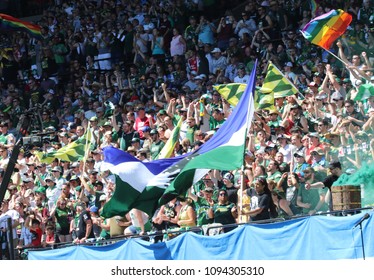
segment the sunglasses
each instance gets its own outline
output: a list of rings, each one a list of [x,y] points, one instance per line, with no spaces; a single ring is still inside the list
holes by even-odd
[[[225,193],[220,193],[219,196],[227,196],[227,194]]]

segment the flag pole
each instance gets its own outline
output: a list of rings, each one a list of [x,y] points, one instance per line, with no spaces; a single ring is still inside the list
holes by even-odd
[[[343,63],[344,66],[348,68],[349,65],[336,55],[330,51],[326,49],[322,48],[323,49],[329,53],[331,55]],[[364,77],[363,77],[360,75],[363,79],[368,80]]]
[[[87,128],[86,135],[86,142],[84,158],[83,168],[82,172],[85,172],[86,163],[88,155],[89,148],[91,143],[91,139],[92,135],[90,137],[89,134],[90,133],[91,133],[90,125],[89,123]],[[89,141],[87,138],[89,137]]]
[[[346,66],[348,66],[346,62],[345,62],[340,58],[329,50],[322,48],[322,49],[326,51],[331,55],[340,61]]]
[[[244,172],[245,168],[245,163],[246,145],[247,141],[246,141],[249,129],[250,129],[250,123],[251,116],[250,111],[254,112],[254,100],[255,88],[255,84],[254,84],[252,89],[251,90],[251,95],[249,99],[249,102],[247,111],[246,126],[244,139],[243,160],[241,168],[241,180],[240,191],[241,195],[239,199],[240,203],[240,213],[242,213],[243,207],[243,196],[244,192],[245,176]],[[256,78],[256,72],[258,60],[256,59],[251,75],[254,75]],[[242,214],[241,214],[239,215],[238,216],[238,221],[240,222]]]

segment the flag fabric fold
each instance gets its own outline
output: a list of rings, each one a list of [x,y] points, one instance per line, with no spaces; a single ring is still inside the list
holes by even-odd
[[[255,87],[255,77],[257,61],[251,73],[249,82],[238,104],[234,109],[232,113],[224,124],[218,130],[209,141],[204,144],[197,150],[166,170],[166,172],[171,173],[178,172],[174,180],[170,181],[170,186],[166,189],[160,200],[159,206],[164,204],[177,195],[185,194],[195,181],[195,171],[199,169],[207,169],[230,170],[236,169],[242,167],[245,150],[245,142],[247,130],[252,120],[254,112],[254,103],[253,98]]]
[[[216,85],[212,87],[231,105],[236,106],[238,103],[247,85],[243,83],[229,83],[227,84]]]
[[[81,137],[75,141],[70,143],[56,151],[50,152],[49,153],[39,152],[35,155],[39,158],[40,162],[49,164],[56,158],[65,161],[71,162],[75,162],[83,159],[85,155],[86,149],[92,142],[92,132],[88,129],[87,132]]]
[[[269,62],[269,63],[266,76],[263,82],[262,88],[267,90],[271,90],[274,94],[274,98],[277,98],[284,97],[296,94],[300,91],[294,86],[292,82],[288,80],[278,68],[271,62]]]
[[[310,21],[301,31],[303,35],[308,41],[325,49],[325,50],[329,50],[334,41],[344,33],[352,20],[352,16],[348,13],[342,10],[338,9],[339,10],[332,10],[329,12],[315,18]]]
[[[247,85],[243,83],[230,83],[228,84],[223,84],[214,86],[215,90],[231,105],[236,106],[238,103]],[[273,92],[269,89],[265,88],[256,88],[255,89],[254,106],[256,110],[261,109],[270,110],[274,109],[274,96]]]
[[[374,96],[374,85],[370,83],[366,84],[361,84],[356,94],[353,99],[355,101],[361,101],[366,100],[373,96]]]
[[[165,159],[156,160],[149,162],[142,162],[126,152],[112,147],[106,147],[103,149],[104,157],[104,161],[101,167],[102,170],[109,170],[115,175],[116,181],[116,188],[110,200],[105,204],[101,215],[104,217],[112,217],[116,215],[122,216],[133,208],[141,210],[151,215],[153,211],[157,208],[158,200],[162,195],[170,181],[173,179],[174,174],[163,173],[166,169],[180,161],[183,157],[176,157]]]
[[[33,37],[38,40],[42,39],[41,28],[39,25],[33,24],[32,23],[15,18],[9,15],[4,14],[0,14],[0,29],[14,31],[20,31],[28,33],[31,37]]]
[[[174,128],[169,139],[168,140],[165,145],[160,152],[157,158],[157,159],[170,158],[173,153],[174,149],[176,145],[179,140],[180,131],[183,120],[180,118],[177,124]]]
[[[245,142],[248,125],[251,121],[254,113],[253,94],[255,83],[255,70],[251,73],[251,78],[242,97],[230,116],[227,120],[211,139],[204,144],[196,151],[177,157],[156,160],[149,162],[142,162],[123,151],[110,147],[104,148],[104,161],[102,168],[110,170],[116,177],[116,188],[111,199],[105,204],[101,216],[110,217],[117,215],[123,215],[132,209],[136,208],[152,215],[156,209],[174,197],[184,193],[210,169],[230,170],[242,167],[245,149]]]

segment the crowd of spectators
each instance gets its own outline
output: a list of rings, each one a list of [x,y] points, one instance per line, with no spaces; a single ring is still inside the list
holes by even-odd
[[[374,126],[373,51],[374,5],[368,0],[320,0],[317,11],[312,11],[309,1],[294,0],[250,1],[187,0],[165,1],[90,0],[66,1],[60,0],[44,11],[38,24],[42,27],[42,40],[37,40],[23,33],[1,34],[0,125],[0,183],[3,179],[13,147],[20,133],[17,127],[22,113],[28,112],[32,128],[50,133],[42,147],[24,146],[20,153],[0,211],[13,218],[15,243],[20,247],[48,246],[57,242],[85,242],[94,238],[106,238],[124,234],[140,234],[169,227],[191,227],[212,224],[231,224],[327,211],[331,200],[328,189],[342,172],[353,172],[374,158],[373,130]],[[230,115],[232,108],[214,89],[214,85],[229,83],[247,83],[256,58],[259,62],[256,71],[256,84],[261,87],[269,61],[275,64],[298,89],[300,94],[275,99],[275,110],[257,110],[249,135],[244,170],[211,171],[185,195],[162,206],[153,218],[134,208],[126,217],[100,218],[100,211],[115,189],[115,180],[108,170],[101,169],[103,147],[111,145],[128,152],[142,161],[155,160],[181,117],[183,122],[174,155],[190,152],[209,140]],[[352,24],[331,50],[340,60],[304,39],[299,30],[314,17],[339,7],[353,15]],[[83,136],[89,125],[97,138],[86,160],[79,162],[67,162],[56,159],[50,164],[41,163],[36,152],[53,152]],[[363,89],[365,98],[357,99]]]

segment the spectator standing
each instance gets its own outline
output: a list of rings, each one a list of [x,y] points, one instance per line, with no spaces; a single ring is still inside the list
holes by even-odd
[[[210,202],[210,207],[207,211],[207,215],[210,219],[214,219],[214,223],[225,225],[231,225],[236,223],[236,219],[238,216],[238,212],[235,204],[228,201],[228,194],[226,190],[220,190],[218,194],[218,202],[216,203]],[[234,225],[232,226],[227,226],[223,228],[223,232],[228,232],[232,230],[237,227]]]

